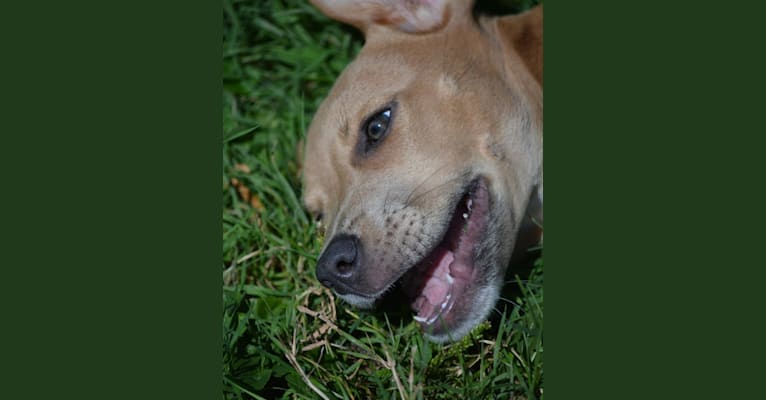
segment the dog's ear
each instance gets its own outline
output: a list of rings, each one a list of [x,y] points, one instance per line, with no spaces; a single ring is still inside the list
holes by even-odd
[[[313,4],[329,17],[356,27],[366,34],[372,26],[383,26],[410,33],[425,33],[438,30],[445,26],[451,21],[469,16],[475,0],[310,0]]]
[[[498,20],[498,29],[502,31],[502,36],[508,39],[513,47],[523,60],[528,69],[539,83],[543,85],[543,11],[542,4],[521,14],[503,17]]]

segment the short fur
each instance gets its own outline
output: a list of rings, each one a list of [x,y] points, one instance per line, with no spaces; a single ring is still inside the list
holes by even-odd
[[[371,307],[385,292],[440,241],[463,188],[479,175],[487,181],[490,194],[490,224],[475,251],[475,263],[481,274],[464,299],[455,305],[460,320],[445,333],[426,335],[437,343],[460,338],[487,317],[497,300],[517,234],[531,200],[542,203],[543,182],[542,7],[512,16],[473,19],[471,1],[452,0],[313,0],[316,5],[333,18],[355,25],[365,33],[366,41],[358,56],[344,71],[317,112],[308,132],[304,169],[304,201],[309,210],[322,216],[328,242],[339,234],[358,235],[364,252],[362,270],[354,284],[354,293],[340,297],[359,307]],[[370,114],[391,102],[396,105],[391,131],[379,147],[367,155],[359,152],[360,127]]]

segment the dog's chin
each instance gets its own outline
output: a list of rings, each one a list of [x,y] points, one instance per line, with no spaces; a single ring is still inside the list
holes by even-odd
[[[405,273],[399,281],[399,285],[410,299],[412,308],[415,313],[414,319],[420,324],[429,340],[440,343],[457,340],[464,336],[488,315],[497,299],[499,288],[495,281],[495,257],[484,244],[495,224],[491,223],[491,203],[490,192],[485,179],[480,177],[473,180],[466,188],[455,207],[442,240],[435,245],[427,256]]]
[[[362,309],[372,309],[375,305],[377,298],[375,298],[353,294],[347,294],[341,295],[336,293],[341,299],[355,307]]]

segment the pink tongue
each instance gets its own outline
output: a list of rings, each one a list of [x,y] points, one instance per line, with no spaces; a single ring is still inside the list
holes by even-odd
[[[447,280],[447,276],[450,271],[449,265],[454,261],[454,253],[449,250],[445,249],[438,257],[438,264],[428,279],[422,292],[422,295],[426,297],[429,303],[433,306],[439,305],[445,300],[450,286]]]

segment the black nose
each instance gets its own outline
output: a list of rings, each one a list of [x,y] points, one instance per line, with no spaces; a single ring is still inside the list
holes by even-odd
[[[353,279],[360,263],[360,245],[359,240],[356,236],[348,235],[338,235],[332,240],[318,260],[316,274],[319,281],[324,285],[333,289],[340,294],[345,294]]]

